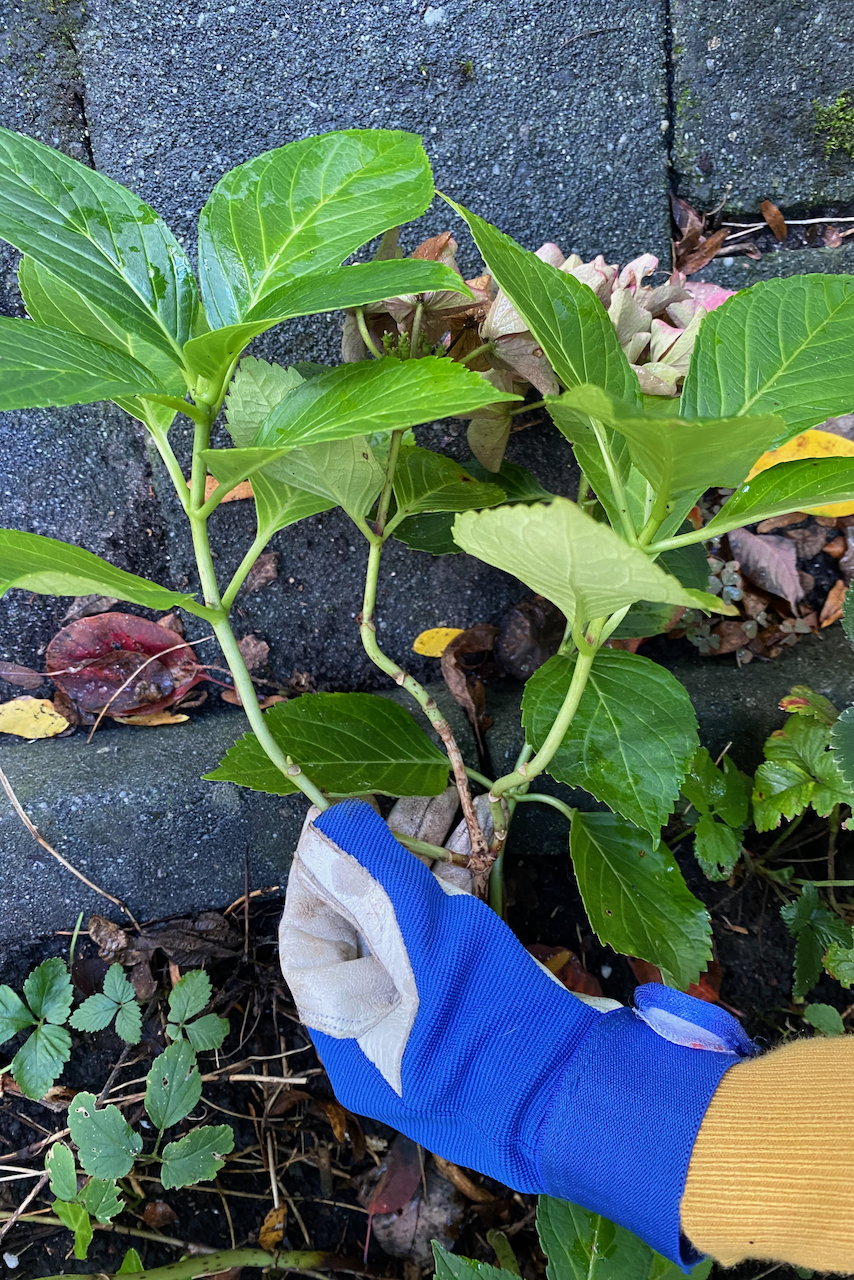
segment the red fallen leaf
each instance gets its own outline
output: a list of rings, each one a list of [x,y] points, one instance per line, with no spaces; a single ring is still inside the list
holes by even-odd
[[[409,1204],[416,1192],[422,1177],[422,1162],[418,1145],[403,1134],[398,1134],[392,1142],[379,1169],[379,1177],[372,1189],[359,1197],[368,1213],[368,1225],[364,1253],[366,1260],[369,1245],[372,1219],[375,1214],[399,1213]]]
[[[558,978],[569,990],[593,996],[602,996],[603,992],[598,979],[586,969],[574,953],[565,948],[548,947],[541,944],[530,944],[525,949]]]
[[[143,1212],[143,1217],[146,1224],[153,1229],[158,1229],[173,1224],[177,1219],[177,1214],[169,1204],[161,1200],[153,1200],[146,1203]]]
[[[79,620],[62,629],[49,644],[46,655],[47,673],[77,707],[86,712],[99,711],[109,703],[108,715],[124,715],[137,711],[153,712],[168,707],[183,697],[197,683],[207,678],[206,669],[199,665],[191,648],[176,642],[175,634],[156,624],[135,616],[121,613],[105,613]],[[116,693],[128,681],[127,687]]]
[[[738,529],[729,531],[728,538],[733,557],[738,563],[741,573],[761,588],[788,601],[793,608],[804,594],[797,572],[797,553],[794,543],[786,538],[773,535],[756,535],[745,529]]]
[[[700,975],[699,982],[690,984],[687,990],[687,994],[710,1003],[719,1004],[738,1017],[744,1017],[743,1012],[721,1000],[719,995],[722,976],[722,969],[719,962],[713,959],[709,962],[707,971]],[[643,960],[629,958],[629,962],[635,977],[639,984],[663,982],[660,969],[656,966]]]

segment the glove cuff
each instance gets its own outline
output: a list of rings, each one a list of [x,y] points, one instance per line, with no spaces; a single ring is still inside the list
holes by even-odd
[[[702,1257],[680,1232],[680,1207],[691,1153],[700,1125],[721,1077],[731,1066],[758,1052],[735,1019],[719,1008],[657,984],[648,984],[635,991],[636,1006],[602,1015],[575,1053],[555,1094],[541,1131],[540,1162],[544,1188],[550,1195],[576,1203],[634,1232],[659,1253],[687,1271]]]

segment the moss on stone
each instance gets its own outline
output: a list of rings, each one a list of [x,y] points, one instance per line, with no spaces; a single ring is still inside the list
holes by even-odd
[[[826,107],[814,100],[815,121],[814,128],[816,136],[824,134],[824,156],[828,159],[834,150],[841,150],[854,160],[854,99],[848,90],[841,92],[833,105]]]

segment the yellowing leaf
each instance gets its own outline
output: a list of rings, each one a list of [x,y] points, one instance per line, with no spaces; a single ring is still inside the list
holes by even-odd
[[[261,1248],[273,1252],[281,1246],[287,1217],[287,1205],[281,1205],[277,1208],[271,1209],[266,1216],[259,1232],[259,1244]]]
[[[779,448],[767,452],[760,457],[747,477],[748,481],[758,474],[780,463],[814,458],[833,457],[854,457],[854,443],[844,437],[817,429],[810,429]],[[833,517],[854,514],[854,494],[851,501],[837,503],[807,509],[809,513]]]
[[[182,713],[174,714],[167,709],[151,713],[126,717],[114,717],[116,721],[125,725],[149,727],[156,727],[179,724],[188,721],[189,717]]]
[[[453,639],[462,634],[462,628],[440,627],[423,631],[415,640],[412,647],[414,652],[422,656],[441,657],[448,645]]]
[[[52,737],[61,733],[69,727],[69,722],[56,709],[50,699],[39,699],[28,696],[23,696],[0,705],[0,732],[8,733],[32,740]]]

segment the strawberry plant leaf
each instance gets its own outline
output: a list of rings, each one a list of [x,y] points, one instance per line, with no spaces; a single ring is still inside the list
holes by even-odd
[[[831,746],[839,773],[847,787],[854,791],[854,705],[843,711],[831,730],[830,738]]]
[[[4,984],[0,987],[0,1044],[4,1043],[18,1032],[34,1024],[37,1020],[18,995],[8,985]]]
[[[789,932],[796,940],[792,1000],[801,1002],[822,975],[822,957],[835,943],[844,948],[851,944],[851,929],[820,900],[815,885],[806,883],[800,897],[782,907],[780,913]]]
[[[392,357],[339,366],[302,383],[277,404],[259,429],[253,442],[256,446],[287,449],[418,425],[451,415],[465,413],[496,401],[520,401],[521,397],[494,389],[478,374],[453,361],[430,356],[405,362]]]
[[[682,415],[691,418],[777,413],[785,420],[788,439],[835,416],[848,412],[854,402],[854,368],[850,356],[854,335],[854,276],[815,274],[764,281],[731,297],[704,319],[694,346],[680,404]]]
[[[729,756],[724,756],[720,769],[712,760],[707,750],[701,747],[695,754],[689,771],[682,784],[682,792],[700,814],[707,813],[715,815],[732,827],[741,827],[747,822],[749,806],[745,780]]]
[[[90,403],[145,392],[165,392],[157,377],[128,355],[79,334],[70,334],[58,329],[44,328],[30,321],[0,317],[0,357],[4,376],[0,384],[0,410]]]
[[[198,294],[187,256],[159,216],[136,195],[104,175],[28,137],[3,129],[0,133],[0,236],[42,265],[129,330],[180,360],[180,348],[190,335],[198,308]]]
[[[685,587],[650,560],[641,550],[629,546],[616,532],[585,514],[574,502],[556,496],[549,504],[515,505],[458,515],[453,528],[454,538],[462,548],[483,561],[512,574],[558,607],[570,622],[583,622],[609,614],[640,599],[677,604],[719,612],[737,612],[706,593]]]
[[[787,435],[786,423],[777,414],[769,414],[722,418],[684,419],[675,412],[649,411],[624,403],[600,387],[583,385],[571,389],[559,397],[546,397],[549,411],[560,430],[572,441],[578,434],[591,435],[590,417],[602,422],[626,438],[633,465],[657,488],[671,494],[686,492],[700,493],[711,487],[734,487],[740,484],[758,458]]]
[[[506,500],[504,491],[495,484],[479,482],[451,458],[420,447],[411,447],[402,452],[394,475],[394,492],[399,512],[409,516],[426,513],[470,510],[494,506]]]
[[[116,1015],[115,1028],[117,1034],[128,1044],[137,1044],[141,1041],[142,1027],[142,1012],[138,1004],[134,1001],[123,1004],[119,1009]]]
[[[196,1105],[202,1093],[202,1084],[195,1053],[188,1041],[181,1039],[176,1041],[156,1058],[146,1078],[145,1105],[149,1118],[158,1130],[163,1131],[186,1117]]]
[[[71,1038],[69,1032],[63,1027],[44,1022],[37,1026],[14,1057],[12,1063],[12,1075],[24,1095],[32,1100],[37,1101],[43,1098],[60,1074],[71,1053]]]
[[[202,1126],[180,1140],[167,1145],[163,1151],[160,1179],[165,1190],[174,1189],[213,1179],[225,1162],[223,1157],[233,1151],[234,1137],[231,1126],[225,1124],[217,1126]]]
[[[507,1280],[511,1273],[506,1270],[478,1261],[448,1252],[434,1239],[431,1243],[435,1261],[434,1280]]]
[[[73,989],[70,977],[64,961],[57,956],[41,963],[28,976],[23,985],[24,995],[36,1018],[46,1020],[52,1023],[62,1024],[67,1020],[73,1000]]]
[[[53,1211],[60,1220],[74,1235],[74,1256],[78,1259],[85,1259],[93,1237],[93,1230],[89,1214],[83,1204],[74,1202],[68,1203],[59,1199],[53,1203]]]
[[[219,1048],[222,1044],[229,1030],[228,1020],[213,1013],[210,1013],[185,1025],[183,1029],[192,1047],[198,1052],[207,1051]]]
[[[92,1176],[108,1181],[126,1176],[130,1171],[136,1157],[142,1150],[142,1138],[132,1130],[116,1106],[110,1105],[103,1109],[96,1109],[96,1097],[88,1092],[80,1092],[69,1105],[68,1120],[72,1140],[78,1148],[79,1159],[84,1170]]]
[[[742,848],[741,831],[715,819],[711,814],[702,814],[694,830],[694,854],[708,880],[715,881],[727,880],[738,862]]]
[[[13,586],[41,594],[74,596],[93,595],[108,595],[157,610],[169,610],[179,607],[199,616],[206,616],[206,609],[191,595],[175,592],[120,569],[88,551],[44,536],[0,528],[0,597]]]
[[[71,1026],[78,1031],[87,1032],[93,1032],[102,1030],[109,1026],[119,1009],[119,1005],[103,993],[96,993],[89,997],[74,1011],[69,1020]]]
[[[181,1024],[199,1013],[210,1003],[212,987],[208,975],[201,968],[185,973],[171,991],[169,999],[170,1020]]]
[[[851,937],[846,943],[835,941],[830,943],[823,958],[823,964],[828,973],[839,981],[844,988],[849,989],[854,985],[854,928],[852,928]]]
[[[667,982],[684,990],[697,979],[712,957],[710,919],[704,906],[689,892],[678,866],[667,847],[613,814],[576,812],[571,825],[570,850],[581,896],[589,919],[600,940],[618,952],[646,960],[660,968]]]
[[[118,1215],[124,1208],[124,1202],[117,1196],[115,1181],[91,1178],[87,1183],[80,1194],[80,1199],[87,1210],[98,1222],[105,1223]]]
[[[781,818],[792,819],[810,805],[821,816],[827,816],[836,804],[851,804],[852,788],[846,784],[840,769],[838,752],[830,749],[834,729],[817,719],[796,714],[790,715],[784,729],[771,735],[764,744],[765,762],[756,769],[752,804],[754,823],[758,831],[769,831],[779,826]]]
[[[683,686],[665,669],[641,655],[603,648],[597,653],[575,718],[548,766],[548,771],[557,781],[582,788],[656,838],[679,796],[680,786],[699,743],[693,707]],[[539,751],[564,701],[575,667],[576,658],[558,654],[541,666],[526,682],[521,711],[527,739]]]
[[[821,1003],[815,1003],[805,1006],[803,1017],[808,1023],[825,1036],[845,1035],[845,1028],[842,1018],[837,1009],[832,1006]]]
[[[703,538],[718,536],[737,528],[796,510],[803,510],[849,499],[854,491],[854,459],[834,458],[783,462],[760,473],[747,482],[740,485],[703,530]]]
[[[71,1201],[77,1196],[77,1178],[74,1158],[68,1147],[61,1143],[55,1143],[50,1149],[45,1159],[45,1169],[49,1174],[49,1184],[52,1194],[60,1200]]]
[[[265,722],[283,750],[328,794],[357,795],[373,792],[397,796],[441,794],[447,783],[449,762],[404,708],[389,699],[370,694],[318,693],[275,706],[265,713]],[[252,732],[238,740],[215,770],[205,776],[207,780],[235,782],[255,790],[284,795],[297,790],[294,784],[271,763]]]
[[[548,1258],[547,1280],[678,1280],[683,1274],[682,1268],[658,1254],[635,1235],[599,1215],[568,1202],[543,1195],[538,1199],[537,1228],[541,1246]],[[695,1280],[706,1280],[714,1263],[709,1257],[696,1265],[688,1274]]]

